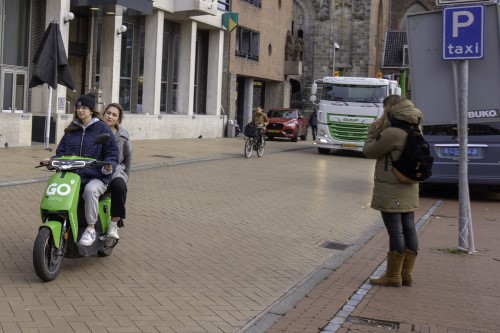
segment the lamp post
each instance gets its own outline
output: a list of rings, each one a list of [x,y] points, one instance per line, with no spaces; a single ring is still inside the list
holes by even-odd
[[[334,41],[333,54],[333,76],[335,76],[336,57],[336,50],[337,52],[340,48],[339,44],[335,42]]]

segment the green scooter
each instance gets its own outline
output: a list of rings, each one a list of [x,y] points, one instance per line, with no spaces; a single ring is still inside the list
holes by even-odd
[[[75,171],[82,168],[99,167],[109,163],[96,161],[95,159],[78,156],[64,156],[57,158],[53,158],[49,169],[56,171],[50,178],[41,201],[40,207],[42,223],[39,229],[33,248],[33,263],[36,274],[44,282],[52,281],[58,276],[64,258],[78,258],[96,255],[102,257],[109,256],[118,242],[117,239],[107,238],[106,234],[110,219],[111,198],[109,193],[106,193],[99,198],[99,219],[95,225],[96,233],[96,241],[90,246],[84,246],[77,244],[87,225],[84,212],[83,202],[80,198],[81,178]],[[100,134],[92,145],[102,144],[110,138],[109,134]]]

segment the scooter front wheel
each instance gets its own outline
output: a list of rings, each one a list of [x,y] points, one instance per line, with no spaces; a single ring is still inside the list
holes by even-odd
[[[64,256],[57,254],[58,251],[54,244],[53,236],[50,229],[44,227],[40,229],[36,238],[33,249],[33,263],[36,274],[42,281],[46,282],[54,280],[59,274]]]

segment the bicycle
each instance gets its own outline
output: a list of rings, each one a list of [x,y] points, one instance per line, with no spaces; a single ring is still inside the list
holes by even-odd
[[[245,157],[247,158],[251,157],[252,154],[254,150],[257,152],[257,156],[260,157],[264,154],[265,146],[265,141],[261,144],[259,144],[258,139],[257,137],[247,137],[245,140]]]
[[[254,135],[252,135],[246,136],[245,141],[244,153],[246,158],[250,158],[254,150],[257,152],[257,156],[260,157],[264,154],[265,146],[265,141],[264,139],[262,144],[260,144],[258,138],[259,138],[255,130]],[[248,130],[247,133],[245,134],[248,134]],[[258,127],[257,130],[259,130]]]

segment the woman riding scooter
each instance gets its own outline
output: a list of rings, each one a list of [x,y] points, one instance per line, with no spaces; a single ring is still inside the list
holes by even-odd
[[[84,208],[87,227],[79,241],[79,245],[88,246],[93,244],[96,239],[95,225],[98,220],[98,202],[99,198],[106,190],[112,174],[118,162],[119,150],[113,135],[108,125],[100,120],[100,115],[95,109],[95,100],[92,94],[87,94],[78,98],[75,108],[74,118],[67,128],[57,148],[55,157],[59,157],[65,155],[75,155],[89,157],[105,162],[109,162],[109,164],[99,169],[95,168],[87,168],[78,170],[84,188],[82,196],[85,202]],[[104,133],[110,134],[110,139],[101,145],[92,145],[96,137]],[[51,159],[44,159],[40,164],[50,167]]]

